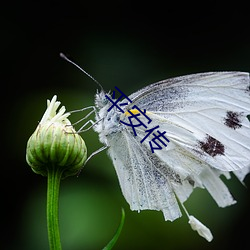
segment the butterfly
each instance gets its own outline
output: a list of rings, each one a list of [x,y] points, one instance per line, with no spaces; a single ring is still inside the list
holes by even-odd
[[[115,99],[115,93],[106,93],[101,86],[101,91],[97,91],[95,98],[95,122],[91,121],[93,128],[99,135],[99,141],[105,145],[98,152],[106,148],[116,170],[122,192],[131,209],[139,211],[148,209],[162,211],[166,221],[173,221],[182,216],[180,205],[188,216],[191,227],[210,242],[213,237],[209,229],[187,211],[183,203],[187,200],[195,188],[199,187],[208,191],[219,207],[226,207],[236,202],[225,184],[220,177],[223,175],[229,179],[231,174],[235,175],[241,183],[250,171],[250,123],[248,119],[250,112],[250,89],[249,74],[244,72],[208,72],[188,75],[172,78],[151,84],[122,99]],[[132,126],[132,120],[138,122]],[[159,136],[164,134],[164,138]]]
[[[221,208],[236,203],[220,176],[224,175],[229,179],[232,172],[241,182],[250,170],[250,124],[247,116],[250,112],[250,89],[248,73],[236,72],[209,72],[178,77],[165,80],[152,84],[128,96],[132,103],[128,105],[127,109],[123,114],[116,108],[109,110],[112,104],[106,99],[112,96],[102,91],[96,94],[95,101],[97,123],[93,127],[98,134],[101,142],[108,147],[108,153],[114,165],[124,197],[130,205],[131,210],[158,210],[162,211],[166,220],[173,221],[181,216],[181,211],[179,205],[185,202],[196,187],[205,188]],[[129,121],[129,110],[133,112],[132,105],[145,109],[147,117],[141,114],[140,120],[146,125],[148,116],[151,120],[152,127],[158,126],[165,131],[169,141],[165,147],[152,153],[149,142],[153,135],[149,135],[143,143],[139,143],[145,136],[146,128],[138,125],[135,136],[132,128],[121,123],[122,120]],[[210,240],[212,236],[210,235],[206,238]],[[207,228],[203,224],[205,232]]]

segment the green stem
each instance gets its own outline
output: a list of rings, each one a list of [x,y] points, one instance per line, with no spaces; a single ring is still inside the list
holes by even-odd
[[[62,173],[61,169],[57,167],[52,167],[54,168],[48,168],[48,173],[47,194],[47,222],[48,236],[50,248],[50,250],[61,250],[60,234],[59,229],[59,210],[58,212],[59,204],[59,194],[60,182]]]

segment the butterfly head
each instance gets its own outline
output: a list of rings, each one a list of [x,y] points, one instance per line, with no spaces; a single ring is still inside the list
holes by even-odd
[[[108,99],[106,98],[106,94],[103,90],[99,91],[97,89],[97,92],[95,96],[95,107],[99,110],[100,110],[105,107],[108,107],[109,103]]]

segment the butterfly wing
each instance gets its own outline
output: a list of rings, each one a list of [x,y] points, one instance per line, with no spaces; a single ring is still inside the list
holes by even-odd
[[[250,152],[250,124],[246,116],[250,113],[250,102],[249,77],[247,73],[237,72],[219,72],[215,73],[209,73],[197,74],[174,78],[153,84],[129,96],[132,100],[134,105],[146,110],[154,116],[158,116],[158,120],[164,119],[162,125],[171,141],[178,144],[214,168],[224,171],[229,171],[240,170],[244,168],[249,168],[250,164],[249,158]],[[190,135],[193,134],[191,141],[187,141],[178,130]]]
[[[146,128],[141,126],[136,128],[137,136],[134,136],[130,126],[118,133],[112,133],[107,137],[110,146],[109,153],[112,159],[118,176],[122,191],[132,210],[154,209],[163,211],[165,219],[171,221],[179,217],[181,213],[176,198],[183,202],[189,197],[195,187],[206,188],[220,207],[224,207],[235,202],[228,189],[220,178],[221,173],[230,178],[228,171],[233,171],[241,181],[249,171],[250,165],[249,161],[250,149],[250,124],[246,117],[250,112],[249,79],[247,73],[235,72],[219,72],[190,75],[162,81],[148,86],[136,92],[128,97],[133,101],[129,109],[133,109],[133,105],[147,110],[147,115],[153,120],[149,125],[153,127],[159,126],[159,131],[165,131],[168,139],[167,147],[157,150],[152,155],[150,143],[154,137],[152,132],[144,141]],[[145,124],[149,121],[140,116],[141,121]],[[128,114],[125,113],[121,118],[128,120]]]
[[[164,162],[160,162],[158,158],[156,157],[143,145],[127,130],[122,131],[124,132],[111,134],[113,135],[108,138],[110,146],[108,152],[113,162],[123,194],[130,206],[131,210],[136,210],[138,211],[147,209],[154,210],[159,210],[163,211],[166,220],[170,220],[172,221],[181,216],[181,213],[172,187],[170,181],[179,182],[179,176],[167,166]],[[164,175],[160,174],[160,169],[164,170]]]

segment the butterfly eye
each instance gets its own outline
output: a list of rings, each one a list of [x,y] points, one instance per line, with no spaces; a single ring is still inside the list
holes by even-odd
[[[107,102],[109,102],[107,98],[106,98],[104,99],[103,100],[103,104],[105,105],[109,103]]]

